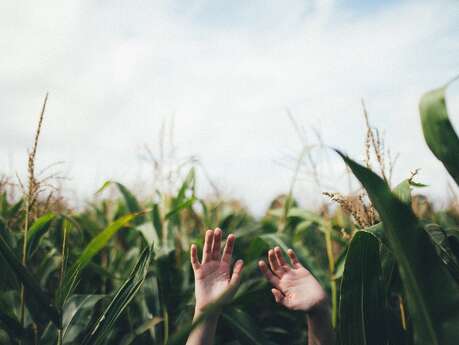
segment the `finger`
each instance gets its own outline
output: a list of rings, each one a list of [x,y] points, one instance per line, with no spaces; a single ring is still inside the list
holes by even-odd
[[[239,260],[234,264],[232,275],[230,281],[230,285],[235,286],[239,285],[241,273],[243,268],[243,260]]]
[[[282,276],[283,272],[282,268],[280,267],[276,257],[275,254],[274,250],[270,249],[268,252],[268,259],[272,272],[280,278]]]
[[[277,289],[272,288],[271,291],[275,299],[276,303],[281,304],[282,304],[283,298],[284,300],[284,295]]]
[[[205,236],[205,240],[203,250],[203,255],[202,262],[203,264],[208,262],[211,261],[211,255],[212,247],[214,232],[211,230],[207,230]]]
[[[260,270],[265,276],[267,279],[273,286],[278,287],[279,282],[279,278],[271,272],[267,265],[264,261],[259,261],[258,265]]]
[[[287,254],[289,256],[290,260],[291,263],[294,268],[298,268],[302,267],[302,266],[297,257],[295,253],[292,249],[288,249]]]
[[[213,243],[212,248],[212,258],[215,260],[220,260],[221,252],[221,243],[222,233],[221,229],[217,228],[214,231]]]
[[[232,234],[230,234],[227,239],[226,242],[222,258],[222,262],[230,263],[231,262],[234,245],[235,240],[235,236]]]
[[[194,271],[198,270],[200,267],[200,265],[197,253],[197,248],[195,244],[193,244],[191,245],[190,254],[190,258],[192,266]]]
[[[275,249],[274,250],[276,259],[280,267],[281,267],[285,270],[286,270],[290,269],[289,265],[286,262],[283,257],[280,247],[275,247]]]

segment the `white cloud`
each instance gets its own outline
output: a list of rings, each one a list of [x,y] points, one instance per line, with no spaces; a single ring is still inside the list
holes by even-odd
[[[7,165],[9,157],[13,157],[13,172],[25,166],[25,148],[30,146],[37,113],[46,89],[51,93],[39,155],[41,165],[60,160],[67,160],[72,181],[68,184],[83,196],[93,191],[107,178],[114,178],[131,185],[148,174],[145,165],[139,162],[139,148],[142,144],[156,142],[161,120],[175,116],[176,142],[184,155],[197,153],[212,177],[237,196],[244,199],[258,213],[275,194],[287,190],[292,171],[274,163],[299,150],[298,140],[285,112],[288,107],[303,126],[320,126],[326,143],[346,150],[355,157],[361,156],[364,132],[359,99],[365,98],[373,123],[387,132],[387,140],[393,151],[400,151],[399,179],[418,166],[423,169],[422,179],[434,185],[429,191],[437,196],[444,195],[446,175],[423,143],[417,112],[417,102],[422,92],[439,85],[458,73],[459,43],[459,6],[453,1],[408,1],[373,8],[343,7],[343,3],[293,1],[288,3],[258,1],[229,3],[224,1],[156,2],[141,1],[109,3],[58,1],[20,8],[18,3],[0,4],[0,91],[3,97],[0,107],[0,161]],[[307,187],[298,188],[303,199],[320,200],[318,190]],[[451,113],[459,113],[458,88],[451,88]],[[341,165],[335,159],[331,164],[334,170]]]

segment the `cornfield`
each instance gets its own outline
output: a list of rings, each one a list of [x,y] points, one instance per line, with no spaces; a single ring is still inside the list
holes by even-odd
[[[142,201],[119,182],[108,181],[97,191],[98,199],[77,213],[66,206],[65,200],[42,196],[43,182],[36,177],[34,162],[45,106],[45,100],[33,148],[29,154],[27,182],[22,184],[20,197],[14,197],[6,182],[0,185],[0,344],[85,344],[184,344],[192,327],[193,299],[193,274],[189,260],[189,247],[194,242],[202,250],[204,232],[209,228],[220,227],[226,234],[233,233],[238,238],[234,257],[244,259],[245,266],[239,290],[223,311],[217,332],[216,344],[303,344],[307,342],[306,319],[302,313],[287,311],[275,303],[267,283],[258,271],[257,262],[274,246],[294,249],[300,260],[316,277],[326,289],[330,296],[332,324],[341,345],[378,344],[454,345],[459,340],[459,207],[453,203],[447,209],[433,211],[427,200],[411,193],[424,185],[414,181],[413,175],[391,188],[383,169],[375,173],[368,164],[359,164],[341,152],[337,152],[361,184],[364,192],[351,198],[334,193],[325,193],[339,206],[314,212],[297,206],[290,193],[274,202],[264,217],[255,218],[235,202],[200,198],[197,194],[195,168],[191,168],[173,193],[155,191],[154,197]],[[425,139],[434,156],[441,161],[455,182],[459,186],[459,139],[448,119],[445,97],[447,85],[422,95],[419,108]],[[368,150],[376,138],[370,129],[368,136]],[[117,196],[106,197],[108,188]]]

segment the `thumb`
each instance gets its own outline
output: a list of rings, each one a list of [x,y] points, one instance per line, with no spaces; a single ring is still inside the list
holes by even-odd
[[[241,272],[243,268],[243,260],[238,260],[234,265],[232,275],[230,281],[230,285],[233,287],[237,286],[239,284]]]
[[[283,304],[284,295],[278,289],[272,288],[271,291],[275,299],[276,303],[281,304]]]

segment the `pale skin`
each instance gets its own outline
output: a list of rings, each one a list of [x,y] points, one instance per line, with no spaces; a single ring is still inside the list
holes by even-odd
[[[306,268],[301,265],[294,252],[290,249],[287,253],[290,259],[291,265],[287,264],[282,256],[281,249],[277,247],[268,251],[268,264],[263,261],[259,261],[259,268],[274,287],[272,292],[276,302],[292,310],[303,311],[307,314],[308,330],[308,345],[330,345],[334,343],[334,334],[331,326],[327,295],[316,279]],[[218,229],[206,231],[201,263],[198,258],[196,245],[191,245],[191,263],[194,271],[196,304],[195,308],[194,321],[200,318],[207,307],[218,300],[223,296],[225,300],[230,300],[236,292],[240,282],[240,275],[243,268],[242,259],[232,265],[232,255],[235,239],[235,235],[229,235],[222,253],[221,249],[222,231]],[[215,311],[193,330],[188,339],[186,345],[213,345],[220,311]]]
[[[201,263],[198,258],[196,245],[191,245],[191,263],[193,268],[195,280],[195,293],[196,301],[195,312],[193,320],[197,320],[203,313],[207,307],[221,298],[230,300],[236,291],[240,281],[240,275],[243,268],[243,261],[239,260],[233,265],[232,255],[235,239],[235,235],[229,235],[222,253],[221,251],[222,231],[218,228],[206,232]],[[218,310],[210,316],[192,331],[186,344],[189,345],[211,345],[214,343],[215,333],[219,316]]]
[[[334,333],[331,324],[330,314],[328,304],[328,299],[326,293],[314,276],[300,263],[296,255],[292,249],[287,250],[287,254],[290,260],[290,265],[285,261],[280,248],[276,247],[268,251],[268,264],[264,261],[260,261],[258,265],[260,269],[267,279],[273,286],[272,293],[276,302],[291,310],[302,311],[306,313],[308,326],[308,345],[329,345],[334,344]]]

